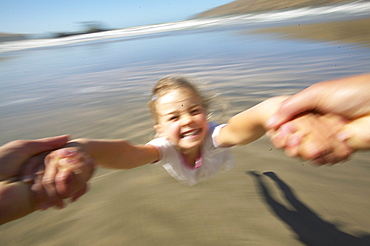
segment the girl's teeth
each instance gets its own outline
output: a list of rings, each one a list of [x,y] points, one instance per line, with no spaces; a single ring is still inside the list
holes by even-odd
[[[195,131],[187,133],[186,133],[182,135],[183,138],[186,137],[195,135],[199,133],[199,131]]]

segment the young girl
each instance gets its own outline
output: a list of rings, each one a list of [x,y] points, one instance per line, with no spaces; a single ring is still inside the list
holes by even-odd
[[[265,123],[277,109],[279,103],[288,98],[284,96],[269,99],[231,118],[227,124],[219,125],[207,121],[208,100],[202,95],[197,88],[184,77],[174,76],[168,76],[158,81],[153,89],[149,107],[152,113],[155,123],[154,127],[159,137],[144,145],[133,145],[123,140],[103,140],[77,139],[72,142],[78,145],[80,150],[90,155],[98,166],[117,169],[130,169],[150,163],[162,164],[169,174],[183,184],[192,185],[215,174],[223,167],[227,170],[232,167],[232,162],[229,147],[236,145],[244,145],[256,140],[265,134]],[[334,141],[335,134],[343,125],[336,121],[328,121],[321,116],[311,114],[299,117],[299,120],[303,122],[302,127],[310,127],[315,124],[314,131],[305,131],[305,136],[301,140],[303,145],[305,141],[328,142]],[[343,151],[348,149],[344,143],[340,143],[335,147]],[[306,129],[298,129],[296,133]],[[332,151],[329,145],[327,151]]]

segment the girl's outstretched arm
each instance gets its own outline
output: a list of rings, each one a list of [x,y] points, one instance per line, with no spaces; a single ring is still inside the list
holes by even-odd
[[[71,146],[76,145],[83,151],[87,153],[94,160],[96,165],[102,167],[116,169],[129,169],[133,168],[157,161],[159,158],[159,154],[157,150],[154,146],[148,145],[133,145],[123,140],[100,140],[84,139],[85,138],[73,140],[70,144]]]
[[[247,144],[256,140],[263,136],[265,134],[266,130],[264,126],[266,122],[277,110],[281,102],[288,98],[288,96],[280,96],[268,99],[236,115],[229,119],[228,124],[223,128],[221,130],[216,140],[220,146],[229,146],[236,145]]]
[[[339,135],[339,137],[346,141],[347,145],[356,150],[369,150],[370,148],[370,114],[368,114],[368,115],[360,117],[351,121],[347,124],[345,126],[343,130]]]

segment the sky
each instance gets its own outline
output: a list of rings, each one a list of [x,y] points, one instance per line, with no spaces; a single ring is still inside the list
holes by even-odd
[[[234,1],[232,0],[126,0],[62,0],[0,0],[0,32],[9,33],[36,34],[60,32],[67,32],[82,31],[86,26],[80,23],[96,21],[100,23],[103,28],[111,29],[175,21],[184,20],[196,14],[207,10]]]

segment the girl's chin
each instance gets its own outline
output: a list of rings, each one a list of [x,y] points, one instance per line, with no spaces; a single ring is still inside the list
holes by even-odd
[[[195,141],[193,142],[183,142],[179,144],[179,146],[182,151],[183,152],[187,152],[191,151],[195,149],[198,150],[200,147],[202,143],[202,141]]]

